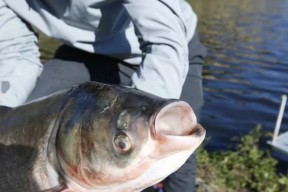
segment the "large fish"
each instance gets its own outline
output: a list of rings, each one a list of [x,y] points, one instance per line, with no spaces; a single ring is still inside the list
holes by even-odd
[[[40,99],[16,108],[8,108],[2,107],[0,111],[0,191],[11,192],[35,192],[39,191],[50,192],[138,192],[160,181],[179,168],[200,144],[204,140],[205,131],[197,122],[194,113],[187,103],[176,100],[163,99],[134,89],[97,83],[88,82],[74,87],[69,90]]]

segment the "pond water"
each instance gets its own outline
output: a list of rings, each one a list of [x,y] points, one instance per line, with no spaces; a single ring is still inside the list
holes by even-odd
[[[207,147],[214,150],[227,148],[233,142],[229,142],[232,137],[246,134],[258,124],[262,124],[262,130],[273,132],[280,103],[280,98],[282,94],[288,94],[288,0],[243,0],[239,1],[235,0],[190,0],[191,3],[198,16],[199,22],[198,29],[202,42],[208,49],[208,54],[204,69],[204,87],[205,103],[202,115],[202,123],[207,130],[209,141]],[[288,131],[288,105],[285,112],[281,128],[281,131]]]

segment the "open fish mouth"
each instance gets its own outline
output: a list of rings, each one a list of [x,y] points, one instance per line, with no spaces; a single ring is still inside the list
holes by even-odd
[[[180,136],[190,136],[192,135],[198,137],[204,136],[202,135],[205,134],[205,130],[201,125],[197,123],[197,119],[190,105],[185,102],[181,101],[176,101],[178,102],[173,102],[166,105],[162,108],[159,110],[154,119],[154,124],[152,132],[155,136],[159,135]]]

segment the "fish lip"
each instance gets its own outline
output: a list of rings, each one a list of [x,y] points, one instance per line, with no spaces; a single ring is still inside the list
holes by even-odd
[[[175,100],[171,100],[167,102],[166,102],[156,111],[151,119],[151,133],[153,137],[160,137],[165,135],[174,136],[193,136],[200,137],[204,135],[205,135],[206,131],[203,127],[203,126],[198,123],[197,124],[197,119],[193,110],[188,103],[187,103],[183,101]],[[162,117],[162,115],[166,113],[168,111],[179,106],[182,112],[183,108],[185,112],[186,110],[191,116],[189,117],[191,121],[191,126],[177,133],[172,130],[172,129],[165,133],[161,133],[161,129],[157,128],[157,120]]]
[[[196,136],[199,137],[203,136],[206,132],[205,128],[201,125],[202,124],[197,123],[196,127],[193,128],[189,134],[190,135]]]
[[[168,105],[173,102],[175,102],[174,100],[172,101],[168,101],[164,103],[155,111],[150,119],[150,127],[151,135],[155,137],[156,137],[157,134],[156,129],[156,120],[159,114],[163,109],[164,108]]]

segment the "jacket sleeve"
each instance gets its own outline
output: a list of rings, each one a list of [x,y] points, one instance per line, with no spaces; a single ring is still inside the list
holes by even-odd
[[[17,106],[23,104],[34,87],[37,79],[41,72],[43,67],[40,61],[39,56],[39,52],[37,44],[37,38],[33,32],[29,30],[29,28],[12,10],[8,8],[2,0],[0,0],[0,105],[12,107]]]
[[[183,84],[187,74],[188,68],[188,43],[185,23],[181,14],[180,4],[182,0],[167,0],[167,2],[159,0],[124,0],[124,5],[132,20],[140,43],[140,48],[143,53],[143,59],[139,71],[132,76],[132,86],[138,89],[166,98],[179,98],[181,93]],[[190,15],[195,17],[194,29],[188,29],[195,31],[196,21],[196,17],[194,13]]]

